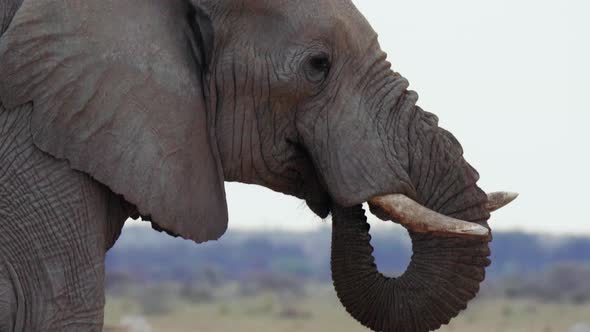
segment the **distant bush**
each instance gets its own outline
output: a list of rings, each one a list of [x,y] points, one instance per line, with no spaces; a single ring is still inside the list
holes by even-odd
[[[107,292],[111,294],[121,295],[125,295],[127,291],[131,288],[136,286],[142,283],[142,281],[138,275],[130,271],[122,270],[116,270],[114,271],[107,271],[106,276],[106,282],[105,287]]]
[[[137,301],[141,306],[143,314],[147,316],[156,316],[168,314],[174,310],[174,301],[176,297],[176,294],[170,290],[170,288],[163,286],[153,286],[141,289],[137,294]]]
[[[504,279],[502,283],[504,294],[509,298],[529,298],[549,302],[566,302],[580,305],[590,303],[590,285],[587,280],[590,280],[590,266],[586,265],[571,263],[560,264],[543,273],[539,273],[523,276]]]
[[[230,232],[218,241],[198,245],[192,242],[173,238],[144,227],[131,227],[125,229],[121,237],[107,256],[107,283],[120,284],[129,281],[141,280],[147,282],[193,282],[212,284],[244,280],[254,273],[287,274],[301,279],[327,282],[331,281],[330,256],[331,230],[327,228],[308,233],[269,232],[249,233],[236,231]],[[576,237],[550,237],[520,233],[495,233],[492,244],[492,265],[485,271],[488,280],[518,275],[534,274],[544,271],[564,262],[571,262],[575,265],[590,264],[590,238]],[[372,243],[376,249],[375,256],[380,270],[386,272],[405,271],[411,254],[405,231],[377,232],[373,234]]]
[[[278,314],[280,318],[285,319],[297,320],[297,319],[301,320],[313,318],[313,314],[309,311],[294,307],[291,306],[283,308]]]
[[[260,272],[262,273],[254,273],[245,278],[240,284],[240,295],[247,296],[256,295],[263,292],[269,292],[284,297],[301,297],[305,296],[305,282],[299,278],[288,274],[270,273]]]
[[[208,303],[214,301],[214,291],[211,286],[205,285],[200,285],[197,283],[185,283],[180,289],[180,297],[183,299],[188,301],[192,303]]]

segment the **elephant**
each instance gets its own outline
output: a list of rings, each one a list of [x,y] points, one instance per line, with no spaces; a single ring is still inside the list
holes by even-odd
[[[301,199],[320,218],[333,218],[332,257],[331,265],[335,289],[346,310],[362,324],[376,331],[429,331],[449,322],[475,297],[489,264],[490,213],[516,197],[504,192],[489,196],[477,186],[479,174],[463,157],[462,147],[452,134],[438,126],[438,117],[417,107],[418,93],[409,90],[409,82],[392,68],[374,30],[350,0],[125,0],[3,0],[0,9],[0,331],[100,331],[103,327],[105,254],[114,245],[128,217],[145,219],[157,230],[198,243],[220,239],[229,226],[224,182],[256,184]],[[375,216],[404,225],[412,238],[414,254],[407,271],[400,278],[387,278],[379,273],[373,259],[368,226],[362,204],[367,202]]]

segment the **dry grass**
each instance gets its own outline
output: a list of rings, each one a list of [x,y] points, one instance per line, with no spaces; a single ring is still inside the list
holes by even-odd
[[[314,289],[311,297],[297,300],[279,300],[275,295],[265,294],[250,298],[220,300],[206,304],[193,304],[176,299],[168,303],[167,307],[169,311],[151,315],[145,319],[151,326],[153,332],[215,332],[240,331],[265,332],[293,332],[298,331],[319,332],[332,331],[347,332],[368,331],[357,324],[344,310],[328,287]],[[535,303],[531,301],[511,301],[503,299],[477,300],[449,326],[442,328],[440,332],[556,332],[567,332],[577,323],[590,323],[590,306],[563,305]],[[117,326],[125,316],[142,316],[145,304],[125,298],[108,297],[107,302],[106,319],[107,325]]]

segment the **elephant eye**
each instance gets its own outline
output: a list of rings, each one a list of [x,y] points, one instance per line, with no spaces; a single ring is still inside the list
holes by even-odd
[[[310,58],[310,63],[313,68],[318,71],[325,72],[325,73],[329,72],[330,66],[330,62],[327,56],[323,55],[322,56],[318,56]]]
[[[330,71],[331,67],[331,63],[329,57],[325,54],[317,55],[309,58],[307,67],[306,74],[309,80],[314,82],[318,82],[322,81],[326,79]]]

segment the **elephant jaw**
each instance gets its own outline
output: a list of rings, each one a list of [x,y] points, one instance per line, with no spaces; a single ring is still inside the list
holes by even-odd
[[[388,219],[400,224],[410,231],[417,233],[429,233],[444,236],[467,237],[486,237],[490,236],[490,230],[487,228],[478,224],[449,217],[429,209],[402,194],[390,194],[392,195],[378,196],[368,201],[372,211],[383,219]],[[517,198],[519,194],[506,192],[500,192],[496,193],[488,194],[488,201],[485,208],[490,212],[495,211],[507,205]]]

